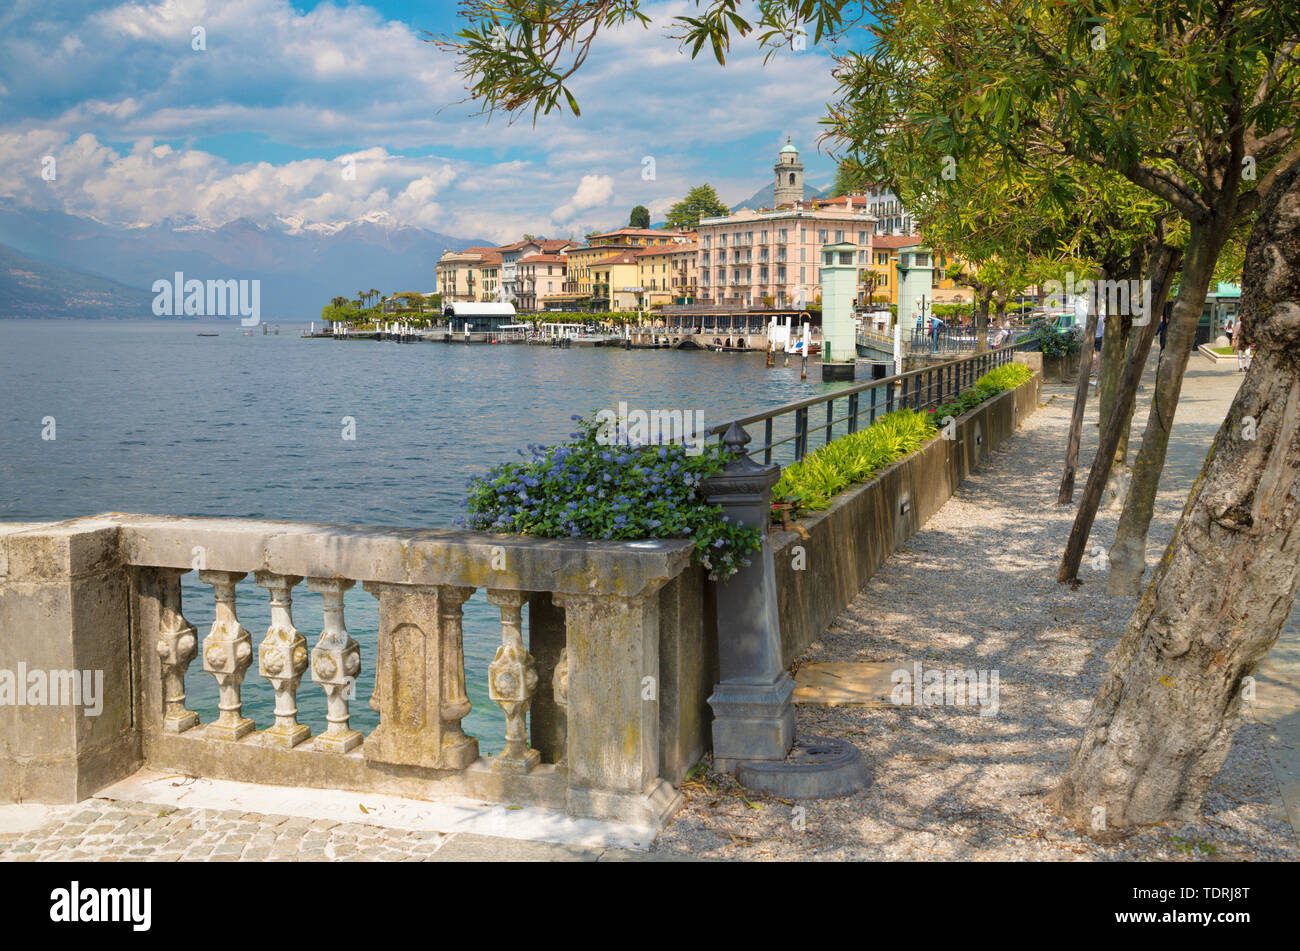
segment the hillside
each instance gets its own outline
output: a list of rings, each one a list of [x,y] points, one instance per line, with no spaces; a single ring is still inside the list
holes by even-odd
[[[0,244],[0,319],[69,317],[107,319],[146,318],[151,316],[152,294],[142,289],[129,287],[110,280],[67,268],[38,261]]]

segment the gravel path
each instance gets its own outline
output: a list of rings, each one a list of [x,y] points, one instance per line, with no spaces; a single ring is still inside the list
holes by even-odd
[[[1200,822],[1154,827],[1105,844],[1077,835],[1042,802],[1063,771],[1135,601],[1106,595],[1103,576],[1085,565],[1077,591],[1053,580],[1075,507],[1055,505],[1073,388],[1044,387],[1045,404],[879,572],[847,610],[798,661],[918,662],[947,670],[998,670],[1001,703],[997,716],[980,716],[973,707],[798,707],[797,732],[843,737],[860,747],[875,776],[869,789],[846,799],[792,804],[747,793],[726,776],[707,772],[683,787],[689,803],[656,843],[656,850],[722,859],[1037,860],[1138,859],[1199,860],[1297,860],[1300,853],[1254,720],[1243,715],[1228,761],[1212,787]],[[1200,368],[1191,365],[1151,534],[1147,563],[1153,564],[1169,540],[1187,492],[1240,380],[1233,375]],[[1110,545],[1118,512],[1103,512],[1093,532],[1092,545]],[[1091,463],[1097,436],[1094,398],[1080,460]],[[1137,404],[1144,417],[1149,390],[1145,388]],[[1140,444],[1141,423],[1134,430],[1132,451]]]

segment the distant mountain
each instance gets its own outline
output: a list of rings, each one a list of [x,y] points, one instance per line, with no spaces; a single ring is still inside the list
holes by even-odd
[[[258,222],[243,217],[214,228],[181,216],[152,225],[125,229],[59,212],[34,212],[0,201],[0,242],[37,261],[99,277],[148,292],[154,282],[182,272],[186,280],[260,280],[263,319],[312,319],[331,298],[376,288],[387,294],[402,291],[431,291],[435,283],[434,266],[444,250],[492,243],[480,238],[460,238],[419,228],[395,225],[385,211],[337,225],[312,225],[287,217]]]
[[[82,272],[40,262],[0,244],[0,318],[52,318],[71,317],[105,319],[140,318],[151,316],[152,295],[146,291]]]

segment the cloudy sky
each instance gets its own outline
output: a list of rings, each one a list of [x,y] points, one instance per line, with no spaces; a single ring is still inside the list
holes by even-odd
[[[396,221],[456,235],[508,240],[523,232],[562,236],[585,227],[623,224],[631,206],[645,203],[657,217],[692,184],[710,181],[728,203],[743,200],[768,181],[776,151],[788,135],[801,147],[809,184],[823,185],[833,178],[833,161],[817,149],[818,122],[834,92],[829,54],[815,47],[778,53],[765,66],[753,41],[738,41],[725,69],[706,59],[691,61],[667,35],[666,17],[695,8],[689,0],[668,0],[645,7],[657,22],[649,31],[635,26],[605,37],[573,85],[583,116],[507,122],[473,115],[451,58],[421,38],[458,29],[451,0],[291,3],[286,0],[163,0],[114,3],[85,0],[6,0],[0,7],[0,201],[88,216],[122,227],[190,217],[212,226],[243,216],[262,221],[274,216],[309,225],[332,224],[383,211]],[[643,178],[646,156],[653,158],[654,180]],[[193,50],[197,26],[207,49]],[[54,181],[41,177],[53,156]]]

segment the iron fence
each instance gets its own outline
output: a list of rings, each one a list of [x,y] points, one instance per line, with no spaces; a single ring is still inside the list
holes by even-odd
[[[708,430],[705,436],[721,438],[734,423],[752,433],[747,455],[766,464],[776,462],[784,466],[803,459],[817,439],[826,446],[838,435],[845,435],[870,425],[881,416],[902,408],[923,411],[943,404],[972,388],[980,377],[992,369],[1012,362],[1014,352],[1030,348],[1027,341],[954,359],[923,368],[844,388],[729,421]],[[762,424],[762,439],[753,438],[752,428]]]

